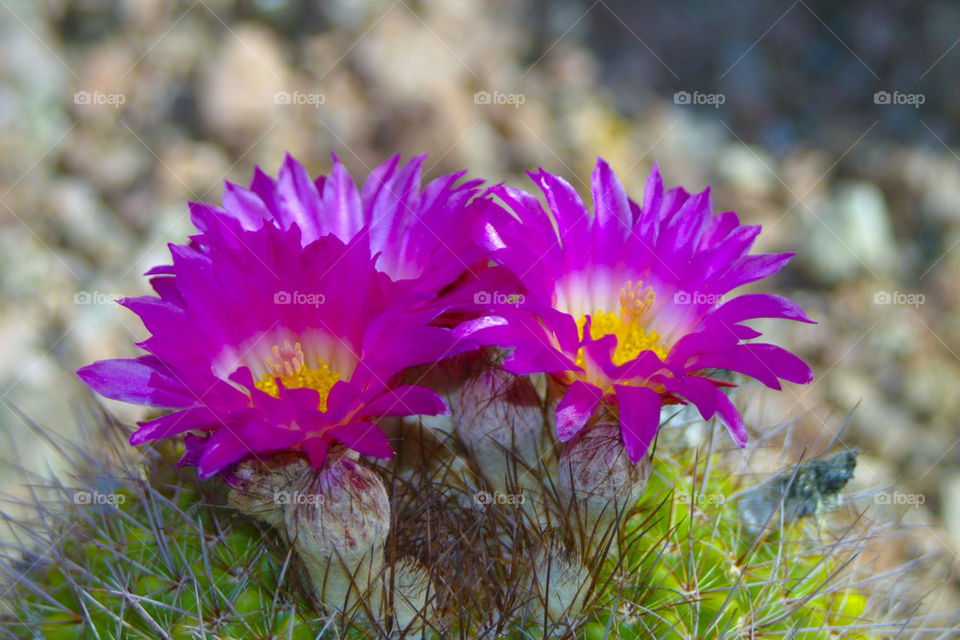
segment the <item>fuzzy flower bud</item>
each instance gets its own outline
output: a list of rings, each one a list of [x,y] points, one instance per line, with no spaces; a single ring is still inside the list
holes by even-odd
[[[383,575],[383,588],[379,593],[381,600],[373,609],[381,612],[381,617],[386,617],[387,612],[392,613],[394,629],[406,637],[420,637],[426,622],[434,622],[436,615],[434,603],[436,599],[436,590],[426,570],[419,561],[411,557],[403,557],[387,568]]]
[[[588,541],[602,539],[610,534],[619,519],[636,504],[646,487],[651,468],[648,458],[644,457],[636,464],[630,461],[621,439],[619,425],[603,423],[586,429],[569,442],[560,457],[558,467],[558,488],[563,508],[572,512],[572,516],[578,518],[585,550],[591,546]]]
[[[574,627],[579,619],[590,587],[590,573],[573,551],[559,538],[551,536],[536,553],[533,565],[533,578],[535,593],[531,614],[532,622],[539,622],[545,614],[548,622]]]
[[[383,550],[390,524],[390,506],[387,492],[380,476],[340,451],[331,451],[324,467],[303,477],[293,488],[296,503],[284,513],[286,529],[292,545],[299,555],[312,581],[315,595],[325,606],[343,611],[355,607],[360,598],[365,598],[371,585],[383,569]]]
[[[472,462],[494,489],[503,492],[522,487],[526,469],[537,469],[543,451],[545,434],[543,402],[534,385],[528,377],[516,376],[500,369],[500,353],[488,351],[463,355],[453,359],[434,369],[432,375],[445,381],[444,395],[450,407],[452,425],[471,456]]]

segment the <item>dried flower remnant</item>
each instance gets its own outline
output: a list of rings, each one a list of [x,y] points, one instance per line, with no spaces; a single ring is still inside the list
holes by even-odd
[[[825,458],[815,458],[779,474],[742,494],[738,500],[738,512],[750,531],[756,534],[769,527],[777,528],[780,524],[777,514],[782,511],[784,522],[789,524],[801,518],[820,515],[841,505],[841,490],[853,478],[857,460],[857,452],[850,450]]]

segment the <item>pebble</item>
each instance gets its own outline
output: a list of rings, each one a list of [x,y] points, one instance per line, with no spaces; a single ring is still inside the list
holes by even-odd
[[[262,27],[250,24],[233,25],[220,42],[220,48],[207,65],[203,76],[199,98],[204,124],[210,132],[233,144],[250,144],[276,122],[273,114],[275,105],[282,103],[281,92],[289,91],[287,86],[288,72],[278,39],[273,33]]]
[[[955,548],[960,549],[960,472],[952,471],[944,476],[940,483],[940,489],[941,517],[945,527],[951,534]]]
[[[835,284],[863,273],[879,276],[890,273],[897,265],[897,249],[889,216],[883,194],[874,184],[863,181],[857,181],[840,185],[832,199],[809,212],[808,235],[803,254],[803,262],[811,274],[825,284]]]

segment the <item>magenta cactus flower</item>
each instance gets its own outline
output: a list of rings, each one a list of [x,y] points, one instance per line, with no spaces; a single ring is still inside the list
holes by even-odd
[[[419,156],[400,167],[400,155],[395,156],[372,171],[360,191],[335,154],[331,174],[312,180],[304,167],[288,154],[275,180],[257,168],[249,189],[227,182],[221,208],[206,204],[191,203],[192,221],[204,233],[212,221],[224,216],[236,219],[245,230],[254,230],[268,224],[281,229],[299,228],[304,247],[330,233],[347,244],[362,230],[368,231],[371,253],[377,256],[376,268],[396,281],[403,281],[417,291],[433,295],[483,258],[484,252],[473,242],[471,231],[481,200],[472,208],[468,203],[483,182],[479,179],[456,184],[466,171],[440,177],[421,188],[421,170],[426,156]]]
[[[748,255],[761,227],[741,225],[735,212],[713,215],[709,191],[691,196],[680,187],[665,191],[656,165],[648,179],[642,206],[630,200],[608,165],[599,158],[591,181],[595,212],[592,216],[572,187],[563,179],[543,171],[529,174],[547,198],[549,215],[536,197],[520,190],[497,185],[489,191],[508,207],[488,207],[478,240],[495,262],[509,269],[518,279],[517,304],[490,304],[485,316],[462,324],[458,331],[483,343],[514,350],[503,366],[517,375],[547,372],[562,385],[564,395],[555,412],[558,439],[568,441],[584,427],[602,404],[617,409],[624,444],[630,459],[636,463],[647,451],[659,427],[660,408],[666,403],[693,403],[706,420],[718,414],[738,446],[748,439],[740,414],[722,389],[731,384],[712,376],[719,370],[738,372],[779,390],[781,380],[805,384],[813,378],[810,368],[796,356],[775,345],[748,341],[761,333],[740,323],[751,318],[782,318],[811,323],[797,304],[776,295],[750,294],[726,299],[726,294],[740,286],[777,273],[793,254]]]
[[[444,403],[433,391],[396,382],[406,368],[439,360],[469,348],[447,329],[432,325],[445,309],[441,303],[421,304],[464,271],[464,259],[483,254],[453,229],[469,222],[464,209],[476,183],[453,187],[459,175],[438,179],[419,192],[420,157],[397,171],[397,157],[376,170],[359,196],[339,162],[330,177],[311,182],[301,166],[288,157],[276,183],[258,171],[250,191],[228,184],[223,209],[193,204],[193,220],[201,231],[188,246],[170,245],[173,264],[149,271],[156,296],[126,299],[121,303],[139,316],[153,336],[138,345],[150,354],[138,358],[99,361],[80,370],[77,375],[102,396],[127,402],[174,410],[168,415],[142,423],[130,440],[135,445],[184,434],[188,451],[181,463],[196,465],[202,477],[209,477],[250,456],[265,456],[280,452],[300,452],[318,469],[335,441],[365,455],[388,457],[393,451],[374,420],[384,416],[435,415],[447,412]]]

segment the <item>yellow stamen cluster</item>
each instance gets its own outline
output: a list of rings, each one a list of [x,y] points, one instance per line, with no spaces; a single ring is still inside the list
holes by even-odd
[[[279,397],[279,387],[277,380],[281,381],[286,388],[309,388],[318,391],[320,395],[319,410],[326,411],[329,392],[340,378],[339,373],[333,370],[321,359],[317,358],[318,369],[307,366],[301,343],[292,344],[286,340],[283,346],[274,345],[271,350],[273,357],[265,360],[269,372],[263,374],[261,380],[255,383],[256,388],[274,397]]]
[[[652,307],[655,300],[655,294],[651,287],[644,287],[643,282],[634,283],[628,280],[619,295],[620,311],[616,313],[599,310],[591,315],[590,336],[595,341],[609,334],[617,337],[617,345],[611,361],[618,366],[634,359],[645,350],[652,350],[662,359],[666,358],[668,349],[659,344],[660,336],[656,331],[646,331],[642,318]],[[582,316],[577,321],[579,337],[583,339],[587,316]],[[576,363],[583,368],[585,361],[583,351],[579,350]]]

